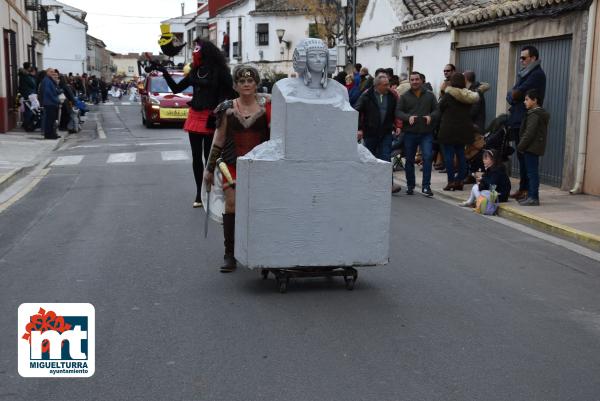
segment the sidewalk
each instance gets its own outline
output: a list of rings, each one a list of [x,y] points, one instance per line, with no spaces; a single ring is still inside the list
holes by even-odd
[[[555,187],[540,184],[540,207],[529,207],[521,206],[515,201],[511,199],[506,203],[502,203],[498,213],[500,217],[519,222],[545,232],[551,233],[600,252],[600,197],[589,195],[572,195]],[[458,203],[468,199],[472,185],[465,185],[463,191],[442,191],[447,182],[446,174],[433,170],[431,180],[431,187],[436,197],[442,197]],[[402,183],[403,189],[401,196],[405,196],[406,183],[404,170],[394,173],[397,182]],[[417,166],[416,171],[417,188],[420,192],[421,174]],[[511,179],[513,190],[518,187],[518,179]]]
[[[16,129],[4,134],[0,134],[0,193],[14,182],[34,169],[37,165],[45,160],[51,152],[58,148],[63,142],[65,137],[54,140],[45,140],[39,131],[29,133],[18,129]]]

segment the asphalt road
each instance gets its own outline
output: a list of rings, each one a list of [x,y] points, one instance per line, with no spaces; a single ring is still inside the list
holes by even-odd
[[[179,127],[147,129],[142,127],[138,105],[98,106],[107,139],[73,138],[49,173],[28,195],[0,215],[0,400],[514,400],[600,400],[600,269],[599,262],[442,201],[416,196],[394,196],[392,206],[390,265],[360,269],[355,291],[347,291],[341,279],[292,280],[287,294],[279,294],[273,280],[263,281],[257,272],[241,269],[227,276],[216,271],[223,254],[221,228],[211,222],[208,240],[202,237],[204,211],[192,208],[194,188],[187,136]],[[24,379],[17,374],[17,307],[24,302],[91,302],[96,308],[96,373],[89,379]]]

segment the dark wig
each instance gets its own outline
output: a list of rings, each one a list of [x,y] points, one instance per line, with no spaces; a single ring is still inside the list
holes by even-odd
[[[215,45],[211,42],[200,38],[196,38],[194,43],[201,46],[202,58],[203,63],[210,68],[225,69],[229,70],[226,59],[222,51]]]

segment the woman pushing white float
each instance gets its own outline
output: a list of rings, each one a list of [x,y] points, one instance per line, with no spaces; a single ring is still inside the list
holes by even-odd
[[[289,277],[335,275],[344,276],[349,289],[353,287],[356,276],[355,266],[379,265],[386,264],[389,258],[389,232],[391,199],[389,193],[391,164],[377,159],[364,147],[356,143],[358,113],[350,105],[345,87],[326,76],[335,70],[336,54],[319,39],[303,39],[295,49],[293,63],[299,78],[289,78],[278,81],[273,90],[270,140],[257,146],[244,156],[237,158],[236,168],[237,172],[235,204],[235,258],[240,264],[252,269],[262,269],[264,278],[271,272],[277,277],[281,290],[285,291]]]

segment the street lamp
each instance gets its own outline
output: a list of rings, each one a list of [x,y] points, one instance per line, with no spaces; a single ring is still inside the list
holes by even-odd
[[[277,29],[276,32],[280,45],[281,43],[285,43],[287,49],[289,50],[291,46],[291,42],[289,41],[284,40],[283,38],[285,34],[285,29]]]
[[[64,6],[56,5],[47,5],[43,7],[46,9],[47,13],[51,13],[54,14],[55,18],[53,19],[48,19],[48,21],[55,21],[58,25],[60,18],[60,12],[62,11],[63,7]]]

